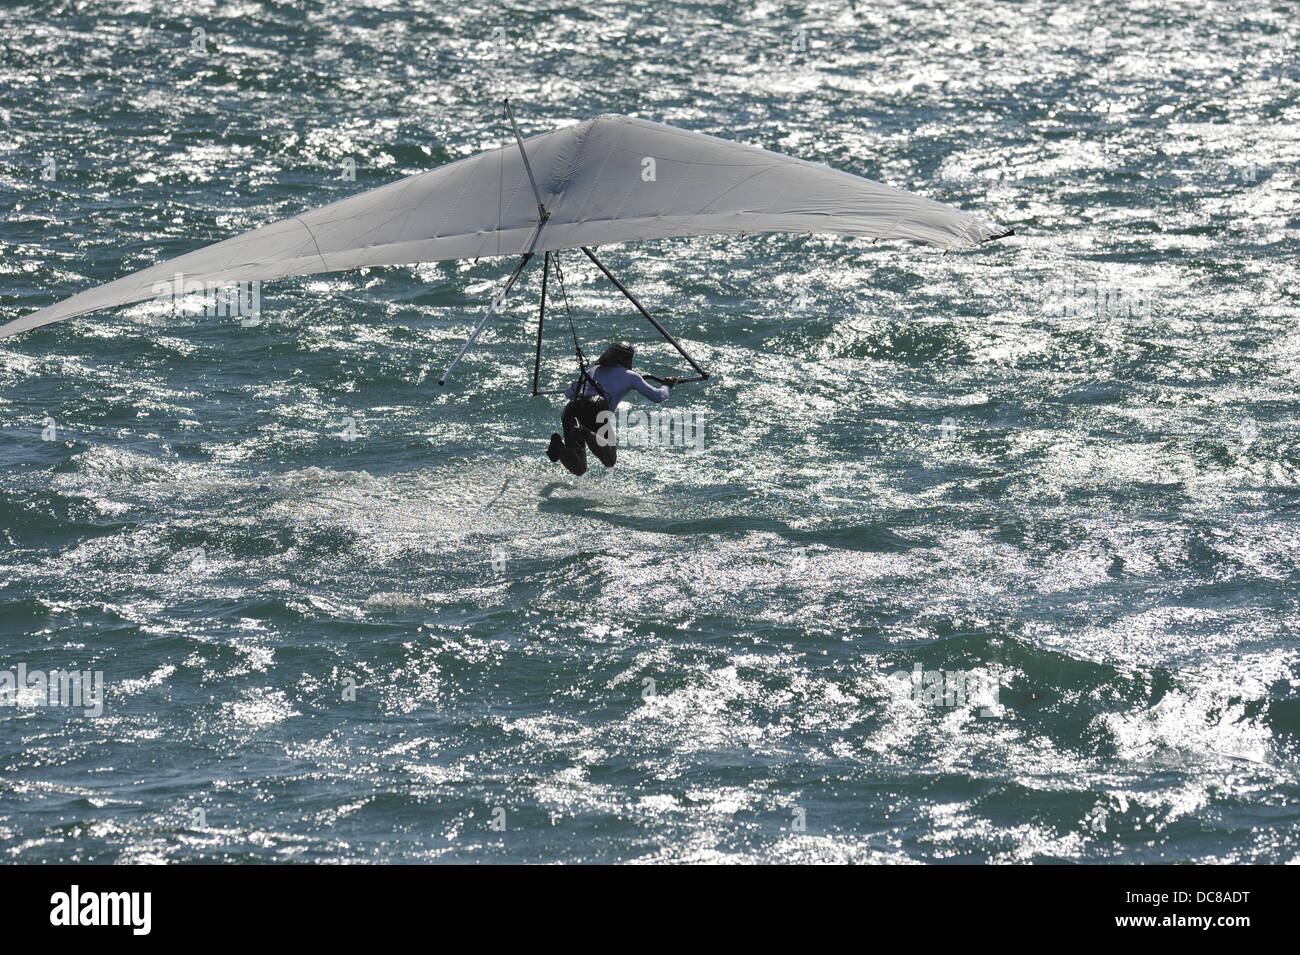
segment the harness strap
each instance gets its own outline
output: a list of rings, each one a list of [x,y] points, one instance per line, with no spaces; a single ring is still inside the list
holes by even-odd
[[[578,380],[579,390],[578,395],[586,394],[586,383],[590,384],[600,396],[608,401],[608,394],[592,376],[587,369],[586,361],[579,343],[568,300],[559,259],[559,252],[557,251],[551,255],[571,331],[580,372]]]

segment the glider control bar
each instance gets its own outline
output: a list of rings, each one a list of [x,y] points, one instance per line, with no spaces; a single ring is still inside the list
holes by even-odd
[[[692,367],[698,373],[698,377],[690,378],[679,378],[678,383],[708,380],[709,375],[684,349],[672,335],[657,321],[595,255],[590,248],[582,245],[581,249],[611,282],[664,337]]]
[[[456,366],[476,340],[488,322],[496,313],[525,267],[533,256],[544,226],[539,223],[519,264],[493,302],[487,313],[479,323],[454,360],[448,367],[439,381],[440,386],[444,385]]]
[[[523,257],[504,287],[494,301],[486,314],[476,327],[473,332],[456,357],[446,370],[438,382],[440,386],[444,385],[456,366],[476,340],[488,322],[494,315],[502,303],[525,266],[532,257],[533,253],[528,251]]]

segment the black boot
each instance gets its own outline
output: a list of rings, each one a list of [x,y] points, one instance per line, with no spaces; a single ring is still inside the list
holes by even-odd
[[[564,443],[562,437],[557,433],[553,433],[551,437],[549,446],[546,453],[550,461],[554,463],[559,460],[564,450]]]
[[[576,476],[581,476],[586,473],[588,466],[585,450],[580,446],[576,448],[566,448],[561,456],[560,461],[566,469]]]

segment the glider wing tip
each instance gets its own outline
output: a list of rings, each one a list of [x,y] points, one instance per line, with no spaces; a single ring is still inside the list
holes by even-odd
[[[0,325],[0,339],[7,339],[15,336],[29,329],[19,324],[24,320],[20,318]],[[23,318],[29,317],[25,315]]]

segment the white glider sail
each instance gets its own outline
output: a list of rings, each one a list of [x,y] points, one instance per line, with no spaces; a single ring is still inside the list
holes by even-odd
[[[754,147],[639,119],[606,115],[523,141],[547,216],[539,231],[539,210],[520,150],[514,143],[270,224],[91,289],[0,326],[0,338],[93,311],[145,300],[159,294],[155,287],[183,275],[183,282],[222,285],[376,266],[543,252],[640,240],[731,233],[811,232],[911,241],[953,250],[1011,234],[1009,230],[951,207],[844,172]]]

